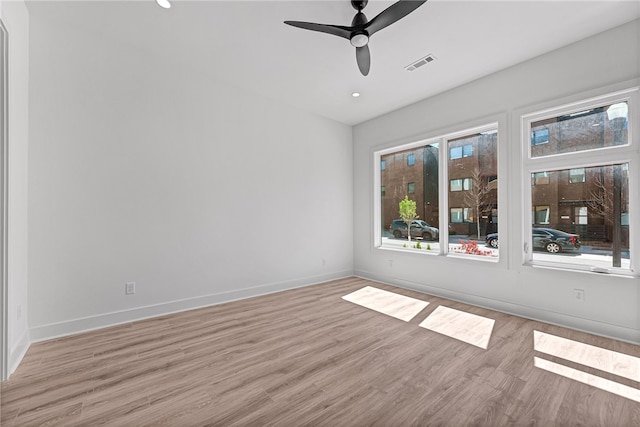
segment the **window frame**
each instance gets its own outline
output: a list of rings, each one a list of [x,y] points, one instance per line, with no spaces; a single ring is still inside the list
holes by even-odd
[[[629,163],[629,182],[639,183],[640,151],[639,130],[635,128],[640,118],[640,87],[626,89],[564,104],[558,103],[554,106],[542,109],[532,109],[520,115],[520,126],[522,154],[521,158],[522,184],[522,202],[524,218],[521,237],[523,266],[546,267],[568,271],[607,273],[624,276],[640,277],[638,248],[636,244],[640,227],[630,227],[629,234],[630,265],[629,270],[612,267],[605,269],[586,264],[576,264],[559,261],[533,260],[531,218],[526,218],[535,207],[532,204],[533,173],[546,171],[551,172],[574,169],[585,168],[593,167]],[[538,121],[613,104],[627,101],[628,108],[627,131],[628,139],[626,144],[622,145],[591,148],[573,152],[540,155],[533,158],[531,139],[531,124]],[[640,214],[640,199],[635,195],[639,192],[638,187],[629,190],[629,217]]]

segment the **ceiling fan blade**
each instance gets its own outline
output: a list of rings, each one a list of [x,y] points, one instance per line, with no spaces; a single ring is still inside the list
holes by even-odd
[[[367,44],[366,46],[356,48],[356,58],[359,69],[363,76],[367,76],[369,72],[370,68],[370,52]]]
[[[412,12],[428,0],[400,0],[387,8],[370,21],[365,27],[370,36],[383,29],[406,16],[407,15]]]
[[[285,24],[304,29],[335,35],[346,39],[350,39],[351,33],[352,28],[342,26],[321,24],[305,22],[295,21],[284,21]]]

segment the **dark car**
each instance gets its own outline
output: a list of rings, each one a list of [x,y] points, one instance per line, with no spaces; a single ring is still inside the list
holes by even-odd
[[[537,249],[544,250],[550,253],[557,253],[565,251],[578,251],[581,245],[578,234],[573,234],[550,228],[532,228],[532,232],[533,250]],[[487,245],[494,248],[498,248],[498,233],[492,233],[487,235],[485,240]]]
[[[421,238],[427,240],[437,240],[439,237],[439,230],[436,228],[431,226],[423,220],[414,220],[411,225],[411,238]],[[392,221],[390,228],[391,233],[397,238],[407,237],[407,224],[401,219],[396,219]]]

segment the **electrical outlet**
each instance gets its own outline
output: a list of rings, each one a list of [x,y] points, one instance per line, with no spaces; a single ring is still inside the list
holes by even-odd
[[[130,295],[135,294],[135,287],[136,283],[134,282],[129,282],[125,283],[125,295]]]
[[[583,303],[585,300],[585,294],[583,289],[574,289],[574,295],[576,300]]]

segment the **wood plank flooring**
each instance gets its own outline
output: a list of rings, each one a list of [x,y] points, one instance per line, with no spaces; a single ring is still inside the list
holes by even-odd
[[[66,426],[355,426],[481,426],[519,425],[557,426],[572,425],[640,427],[640,403],[534,366],[534,356],[637,389],[639,381],[534,350],[534,331],[633,356],[626,361],[640,357],[640,347],[357,278],[348,278],[322,284],[118,326],[32,345],[19,369],[1,387],[1,426],[61,425]],[[419,325],[440,305],[495,320],[487,350],[424,328]],[[367,285],[429,302],[426,308],[406,322],[346,301],[342,297]]]

